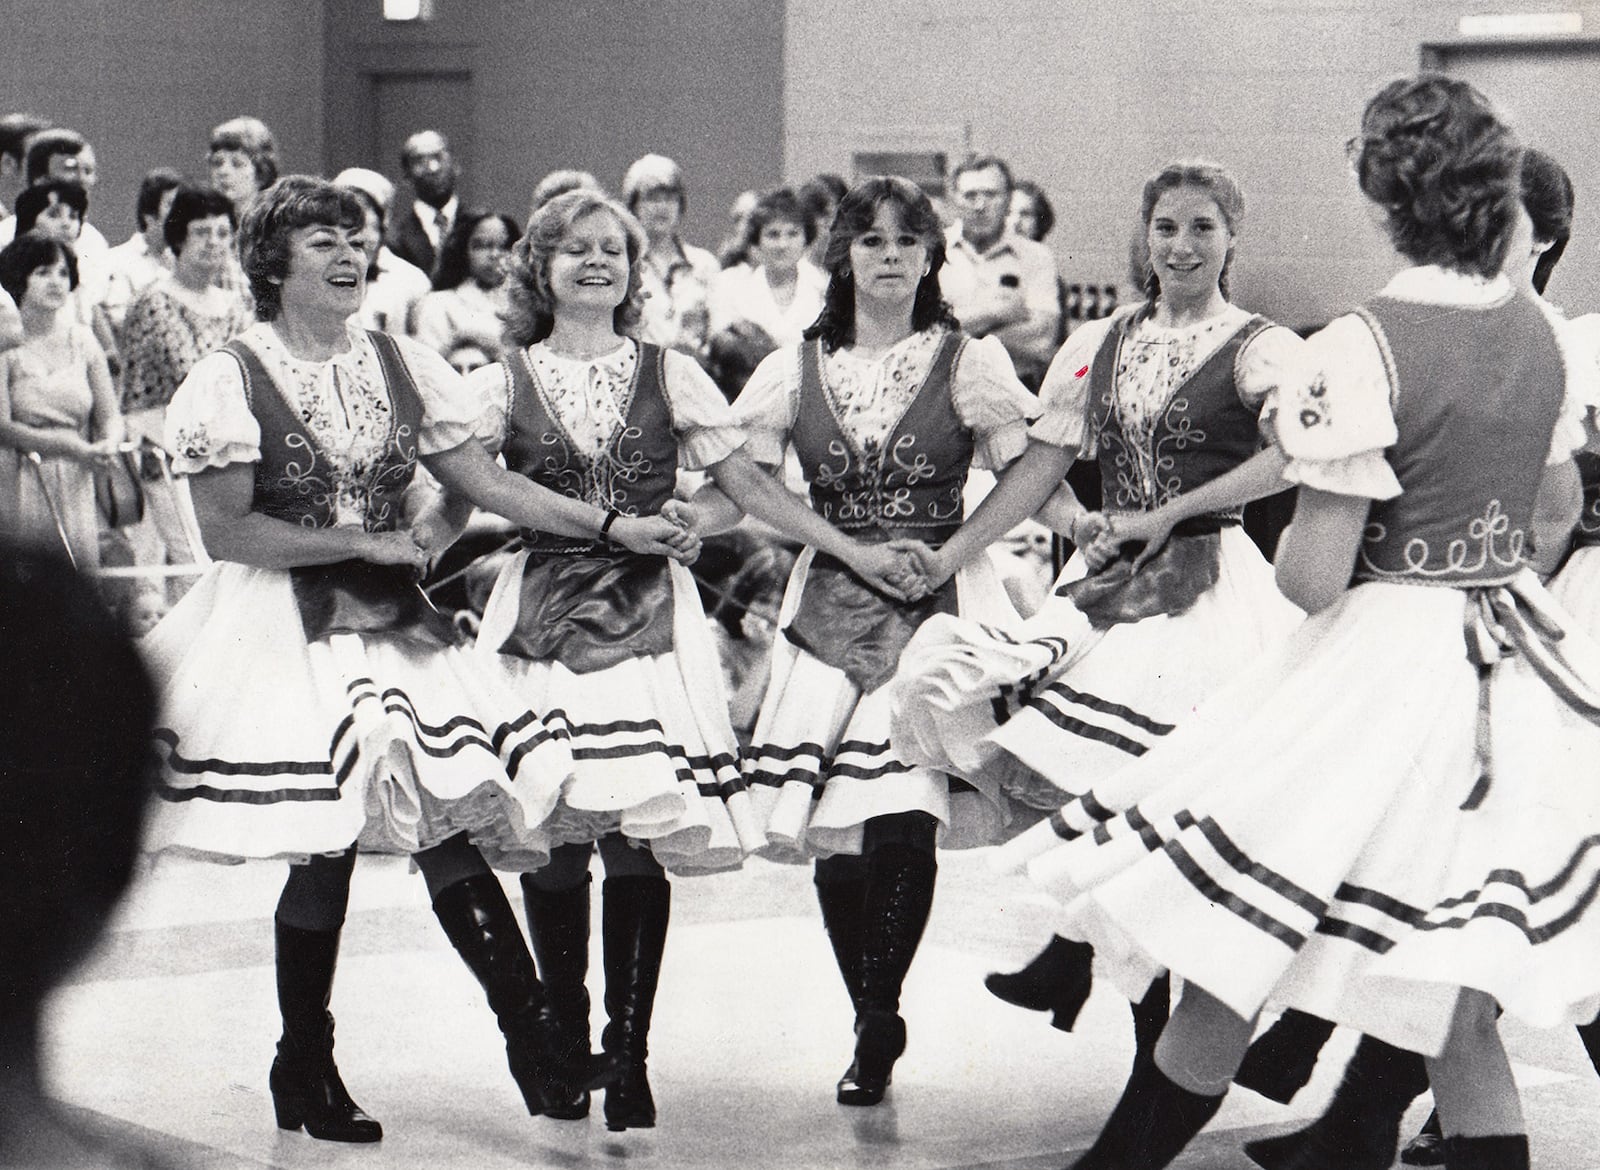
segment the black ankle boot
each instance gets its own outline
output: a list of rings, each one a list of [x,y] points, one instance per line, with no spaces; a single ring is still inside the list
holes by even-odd
[[[1234,1079],[1235,1084],[1249,1089],[1280,1104],[1288,1104],[1312,1077],[1319,1054],[1334,1030],[1333,1023],[1294,1009],[1284,1011],[1272,1026],[1251,1044]]]
[[[604,1004],[609,1021],[602,1033],[602,1048],[618,1064],[617,1080],[606,1089],[603,1111],[608,1131],[655,1127],[656,1110],[647,1073],[648,1038],[670,913],[671,887],[666,878],[658,876],[609,877],[603,884],[602,933],[605,982]]]
[[[1217,1112],[1226,1094],[1207,1096],[1190,1092],[1166,1078],[1153,1059],[1135,1062],[1124,1092],[1093,1146],[1070,1166],[1068,1170],[1160,1170],[1171,1162]]]
[[[544,1107],[541,1089],[551,1057],[542,1015],[546,999],[533,962],[511,906],[497,877],[485,872],[461,880],[438,892],[432,907],[446,935],[482,987],[506,1041],[508,1064],[530,1114],[540,1114]]]
[[[845,1106],[874,1106],[881,1102],[891,1081],[894,1063],[905,1050],[906,1025],[898,1013],[902,986],[930,913],[937,871],[934,854],[909,845],[894,843],[881,846],[871,853],[863,907],[854,1061],[836,1086],[836,1101]]]
[[[378,1142],[383,1128],[352,1100],[342,1081],[332,1056],[334,1021],[328,1010],[341,932],[304,931],[275,920],[276,980],[283,1031],[268,1078],[278,1126],[288,1131],[303,1127],[309,1136],[322,1140],[359,1143]]]
[[[1092,988],[1092,946],[1055,936],[1040,954],[1019,971],[1012,973],[992,973],[985,978],[984,985],[995,996],[1008,1003],[1033,1011],[1048,1011],[1052,1013],[1051,1025],[1059,1030],[1070,1031]]]
[[[1401,1151],[1400,1159],[1403,1164],[1421,1166],[1439,1166],[1445,1163],[1445,1144],[1437,1111],[1433,1110],[1418,1133]]]
[[[587,1116],[591,1107],[590,1090],[599,1067],[591,1052],[590,999],[586,986],[591,918],[591,878],[586,874],[578,887],[557,891],[542,890],[524,874],[521,879],[525,909],[536,965],[542,977],[546,1000],[544,1016],[552,1056],[541,1089],[546,1117],[573,1121]]]
[[[1399,1146],[1399,1125],[1410,1103],[1429,1086],[1423,1057],[1363,1035],[1330,1104],[1310,1126],[1293,1133],[1246,1143],[1243,1152],[1266,1170],[1387,1170],[1393,1163]]]
[[[853,1007],[859,1008],[861,937],[866,885],[865,881],[829,880],[814,883],[825,929]]]
[[[1530,1170],[1530,1153],[1526,1134],[1472,1137],[1452,1136],[1445,1138],[1445,1170]]]

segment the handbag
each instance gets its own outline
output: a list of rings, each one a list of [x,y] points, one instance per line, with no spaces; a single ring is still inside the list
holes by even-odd
[[[120,528],[140,522],[144,516],[145,502],[139,466],[132,450],[120,450],[110,461],[96,466],[93,477],[96,504],[103,522],[109,527]]]

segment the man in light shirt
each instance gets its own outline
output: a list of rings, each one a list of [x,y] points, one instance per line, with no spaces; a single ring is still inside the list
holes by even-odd
[[[390,226],[389,246],[397,256],[431,275],[435,267],[440,246],[454,222],[460,206],[456,191],[459,171],[446,138],[436,130],[422,130],[407,139],[401,154],[401,165],[414,194],[414,201]]]
[[[412,314],[417,304],[433,288],[427,274],[399,257],[384,242],[388,214],[394,195],[394,186],[384,176],[371,169],[355,167],[340,172],[333,180],[334,184],[354,191],[362,201],[365,217],[361,240],[368,257],[366,292],[357,318],[363,327],[398,334],[410,334]]]
[[[68,129],[46,129],[31,136],[27,142],[25,157],[25,175],[27,187],[53,180],[62,180],[75,183],[91,196],[97,180],[97,159],[93,148],[82,135]],[[73,246],[80,262],[88,258],[94,264],[102,260],[110,248],[103,235],[86,220]],[[0,247],[15,238],[16,225],[13,217],[0,223]]]
[[[1009,352],[1022,380],[1036,391],[1054,353],[1060,317],[1054,256],[1048,248],[1006,230],[1006,219],[1014,183],[1006,162],[994,156],[977,156],[959,165],[951,177],[952,202],[961,219],[947,233],[947,262],[940,275],[942,289],[967,333],[979,337],[995,334]]]

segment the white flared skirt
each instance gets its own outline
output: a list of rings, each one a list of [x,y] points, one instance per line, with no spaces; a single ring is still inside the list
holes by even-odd
[[[998,862],[1021,867],[1061,905],[1060,932],[1089,941],[1118,987],[1135,1001],[1163,969],[1195,982],[1247,1018],[1269,1005],[1294,1007],[1423,1053],[1441,1050],[1460,988],[1481,989],[1533,1026],[1588,1022],[1600,1006],[1600,804],[1596,789],[1600,728],[1563,702],[1520,652],[1493,664],[1485,692],[1462,637],[1470,598],[1457,589],[1374,583],[1359,585],[1255,663],[1158,745],[1001,849]],[[1600,679],[1600,647],[1574,627],[1558,644],[1580,677]],[[1546,604],[1550,597],[1525,573],[1516,590]],[[1487,738],[1480,745],[1480,703],[1487,698]]]

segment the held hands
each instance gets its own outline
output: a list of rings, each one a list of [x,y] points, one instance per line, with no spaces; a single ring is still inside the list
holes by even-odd
[[[417,542],[412,533],[407,531],[361,533],[359,558],[375,564],[403,566],[410,568],[420,581],[430,562],[430,553]]]
[[[1113,558],[1122,544],[1142,542],[1144,546],[1134,559],[1130,567],[1135,573],[1165,545],[1175,524],[1163,509],[1151,512],[1129,512],[1113,514],[1109,522],[1109,536],[1113,546]]]
[[[921,541],[913,539],[901,539],[890,542],[887,547],[904,557],[906,569],[912,575],[908,580],[906,599],[914,601],[939,588],[953,575],[956,567],[940,550],[933,549]]]
[[[692,564],[700,553],[700,540],[691,523],[685,523],[682,516],[676,521],[669,516],[670,502],[658,516],[644,517],[619,516],[610,526],[606,537],[612,542],[638,554],[666,556],[685,564]]]

